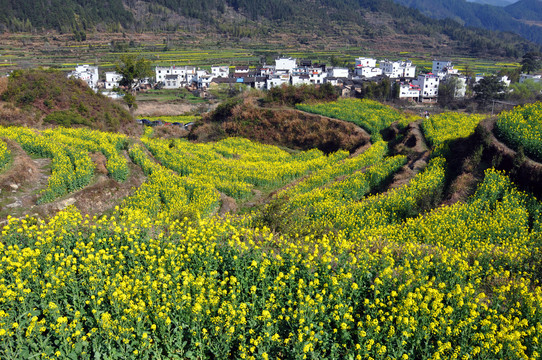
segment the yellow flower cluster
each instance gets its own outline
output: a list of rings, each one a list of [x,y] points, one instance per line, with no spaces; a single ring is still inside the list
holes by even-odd
[[[516,107],[514,110],[501,113],[498,118],[496,124],[496,128],[500,137],[515,148],[523,148],[528,155],[539,161],[542,161],[542,102],[534,103]]]
[[[8,127],[0,127],[0,135],[11,139],[19,143],[25,151],[39,156],[51,158],[51,163],[52,173],[49,178],[47,188],[42,191],[39,202],[47,202],[86,186],[92,178],[94,173],[94,165],[87,151],[80,148],[37,133],[30,129],[24,128]]]
[[[539,359],[541,353],[542,303],[541,273],[542,204],[533,197],[517,190],[506,175],[490,169],[475,193],[467,202],[434,208],[445,180],[445,161],[437,156],[406,185],[371,195],[386,188],[389,178],[406,162],[403,156],[386,157],[387,145],[379,141],[361,154],[350,158],[344,151],[325,157],[319,150],[292,154],[277,148],[235,138],[212,144],[195,144],[178,140],[159,140],[144,136],[143,145],[131,145],[129,155],[149,178],[109,216],[90,218],[71,208],[46,221],[29,218],[10,218],[0,229],[0,358],[13,359],[156,359],[395,359]],[[78,161],[93,151],[104,151],[96,138],[109,135],[66,130],[40,135],[28,129],[0,128],[1,135],[18,141],[28,152],[68,161],[75,181]],[[214,217],[220,190],[242,198],[255,187],[271,191],[303,176],[300,181],[278,192],[264,210],[241,216]],[[117,151],[127,146],[123,139],[108,140]],[[64,156],[49,145],[55,138]]]
[[[0,140],[0,170],[4,170],[2,169],[7,165],[10,160],[10,151],[9,151],[5,142]]]
[[[413,119],[400,113],[396,110],[390,107],[375,101],[366,99],[341,99],[332,102],[313,104],[298,104],[295,108],[305,111],[352,122],[360,126],[372,134],[376,140],[379,136],[379,131],[388,127],[393,123],[397,121],[404,125],[408,124]]]
[[[58,141],[76,146],[82,150],[93,152],[100,152],[107,158],[106,167],[110,176],[115,180],[120,182],[125,181],[129,174],[128,162],[121,152],[127,145],[127,136],[119,134],[96,131],[84,128],[73,129],[63,128],[58,128],[53,130],[44,131],[43,134],[52,138],[56,141]]]
[[[473,114],[469,115],[460,113],[450,112],[447,112],[432,116],[423,120],[422,127],[424,134],[429,143],[437,150],[441,150],[446,147],[449,141],[467,137],[474,133],[474,131],[478,124],[484,119],[484,115]]]
[[[143,171],[148,175],[147,181],[130,196],[123,201],[121,208],[121,215],[132,219],[139,218],[152,219],[156,217],[166,217],[175,219],[192,218],[197,218],[201,216],[207,216],[217,209],[219,197],[218,193],[211,185],[189,177],[180,176],[149,159],[142,146],[136,144],[130,148],[130,155],[134,162],[142,167]]]
[[[326,157],[320,150],[312,150],[295,154],[290,154],[274,146],[259,144],[243,138],[229,138],[216,143],[202,144],[196,144],[183,140],[172,140],[168,141],[144,137],[142,140],[157,160],[166,167],[175,171],[180,175],[187,176],[211,185],[225,194],[238,199],[247,198],[255,187],[266,190],[282,186],[311,171],[315,171],[323,167],[348,157],[348,153],[343,150]]]

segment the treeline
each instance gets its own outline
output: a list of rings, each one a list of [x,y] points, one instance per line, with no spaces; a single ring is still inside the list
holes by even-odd
[[[542,4],[537,0],[521,0],[516,3],[506,7],[500,7],[469,2],[462,0],[395,0],[397,3],[417,9],[427,16],[437,19],[455,19],[466,26],[506,32],[512,32],[518,34],[531,41],[542,44],[542,32],[539,27],[533,25],[529,25],[521,20],[527,20],[540,21],[542,18]]]
[[[122,0],[0,0],[0,30],[21,31],[52,29],[63,32],[82,31],[92,28],[98,24],[119,24],[123,26],[129,26],[133,21],[133,15],[123,7]]]
[[[417,10],[399,5],[389,0],[177,0],[0,0],[0,31],[28,31],[46,29],[53,29],[66,33],[73,32],[75,40],[85,41],[87,30],[114,31],[125,29],[140,31],[174,31],[178,29],[196,33],[201,31],[221,33],[236,38],[266,36],[277,32],[301,34],[314,33],[320,36],[341,36],[346,40],[353,39],[355,44],[365,38],[377,38],[385,34],[423,35],[445,41],[447,37],[456,43],[451,46],[473,55],[487,54],[510,57],[518,57],[531,50],[538,50],[537,46],[516,35],[466,27],[453,20],[437,20],[426,17]],[[369,18],[387,19],[377,25],[371,24]],[[240,16],[234,19],[225,13],[236,11]],[[542,32],[538,32],[532,36],[542,37]]]

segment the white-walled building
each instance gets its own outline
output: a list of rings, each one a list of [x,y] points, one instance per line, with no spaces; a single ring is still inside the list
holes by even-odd
[[[305,74],[295,74],[291,75],[291,84],[295,86],[306,84],[307,85],[311,84],[310,78],[309,75]]]
[[[165,75],[162,81],[165,89],[177,89],[181,87],[184,81],[182,79],[181,75],[177,74],[168,74],[170,75]]]
[[[296,67],[297,69],[297,60],[293,58],[279,58],[275,60],[275,71],[278,73],[284,73],[284,72],[288,73],[292,72]]]
[[[332,68],[329,74],[329,76],[337,78],[348,78],[349,76],[349,72],[348,68],[342,68],[334,67],[336,68]]]
[[[388,76],[390,78],[415,78],[416,66],[412,65],[412,61],[392,61],[384,60],[380,62],[380,67],[384,75]]]
[[[279,75],[272,75],[267,79],[267,83],[266,86],[268,90],[272,88],[277,86],[281,86],[283,84],[288,84],[290,81],[290,75],[288,74],[283,74]]]
[[[451,61],[439,60],[433,60],[432,65],[432,72],[433,74],[437,74],[444,71],[444,69],[451,68],[453,68],[452,62]]]
[[[359,77],[368,78],[374,78],[378,76],[381,76],[383,72],[381,68],[373,67],[363,67],[359,68],[355,68],[355,75]]]
[[[96,91],[98,90],[99,74],[97,66],[83,65],[77,65],[74,71],[70,72],[67,77],[71,77],[82,80],[88,84],[90,88]]]
[[[417,85],[420,87],[421,91],[420,95],[420,99],[436,99],[438,96],[438,89],[440,82],[440,80],[438,76],[431,73],[427,74],[420,74],[417,79],[413,81],[413,85]]]
[[[355,65],[356,69],[359,68],[364,67],[375,68],[376,66],[376,59],[370,58],[360,57],[355,59]]]
[[[274,72],[275,74],[275,66],[271,65],[263,65],[259,70],[259,75],[262,76],[268,76],[273,74]]]
[[[196,68],[190,66],[178,67],[174,65],[169,67],[165,67],[157,66],[155,69],[155,78],[156,82],[160,82],[164,83],[164,87],[168,88],[172,88],[166,82],[166,76],[171,85],[175,80],[176,88],[179,88],[186,85],[190,85],[194,79],[196,75]],[[172,76],[177,76],[176,80]]]
[[[229,77],[229,66],[212,66],[211,69],[211,73],[214,77],[218,77],[225,78]]]
[[[106,72],[105,75],[105,88],[109,90],[110,90],[116,87],[119,87],[119,83],[122,78],[122,75],[117,73],[118,72]]]
[[[399,98],[402,99],[417,101],[420,99],[421,89],[419,85],[415,85],[411,83],[401,83],[399,89]]]

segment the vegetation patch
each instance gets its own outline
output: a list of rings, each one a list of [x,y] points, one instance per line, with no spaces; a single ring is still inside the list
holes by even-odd
[[[74,124],[84,125],[95,129],[115,131],[124,130],[133,123],[131,115],[119,105],[106,97],[96,94],[82,81],[68,78],[61,72],[53,70],[27,70],[23,71],[14,71],[9,78],[7,88],[1,98],[12,103],[24,110],[38,114],[37,118],[44,116],[46,122],[68,126]],[[1,120],[0,124],[12,125]]]

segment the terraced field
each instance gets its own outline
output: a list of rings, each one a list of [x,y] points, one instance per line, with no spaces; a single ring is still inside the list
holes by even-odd
[[[542,330],[542,246],[542,204],[533,196],[517,188],[506,173],[488,167],[471,198],[443,206],[443,196],[449,189],[453,148],[442,152],[442,146],[472,134],[481,118],[447,114],[423,122],[422,127],[431,147],[427,164],[422,167],[410,151],[399,155],[397,146],[378,139],[354,156],[343,150],[327,155],[317,150],[294,152],[236,137],[206,144],[156,138],[150,129],[140,138],[80,129],[35,130],[24,128],[0,128],[0,137],[14,141],[34,157],[51,159],[51,175],[37,202],[56,203],[93,183],[101,163],[111,181],[120,184],[130,180],[137,167],[145,181],[99,216],[89,216],[72,206],[46,217],[8,217],[0,229],[0,358],[13,359],[45,358],[52,359],[301,359],[539,359]],[[522,116],[528,124],[541,114],[537,106],[514,109],[515,113],[501,115],[501,121]],[[400,186],[391,187],[394,176],[411,168],[421,167]],[[225,197],[240,204],[239,211],[218,215]],[[386,128],[389,121],[373,112],[369,122],[374,129]],[[0,176],[1,180],[17,158],[12,151]],[[0,140],[0,158],[7,153]],[[369,111],[378,104],[365,104]]]

